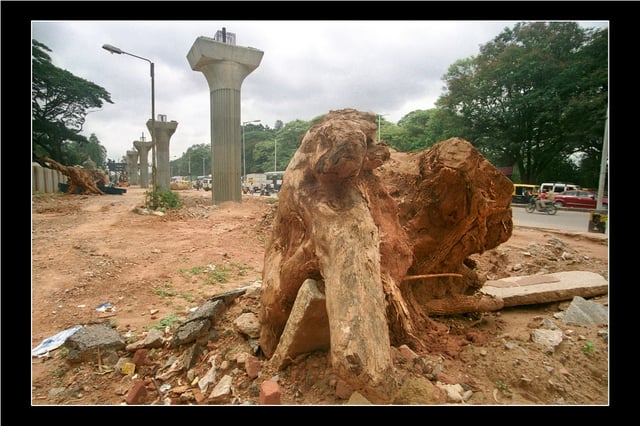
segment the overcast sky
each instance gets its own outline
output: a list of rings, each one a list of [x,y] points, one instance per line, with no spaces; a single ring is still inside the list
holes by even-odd
[[[102,87],[110,93],[113,104],[106,103],[101,110],[88,114],[83,134],[88,137],[94,132],[107,151],[108,158],[119,161],[142,135],[150,141],[146,122],[151,116],[151,83],[149,62],[131,56],[112,54],[102,48],[105,43],[154,62],[155,74],[155,112],[179,123],[170,141],[171,158],[179,157],[192,145],[210,143],[210,109],[209,88],[204,75],[191,69],[186,56],[197,38],[201,36],[213,38],[223,27],[236,36],[236,45],[255,48],[265,52],[260,65],[244,79],[241,90],[241,121],[259,120],[272,129],[277,119],[285,123],[298,119],[307,121],[335,109],[352,108],[384,115],[385,119],[395,123],[412,110],[433,108],[443,89],[442,77],[453,62],[479,54],[479,46],[490,41],[507,27],[512,27],[517,21],[67,21],[32,21],[32,37],[48,46],[53,64]],[[608,22],[583,22],[584,27],[608,27]]]

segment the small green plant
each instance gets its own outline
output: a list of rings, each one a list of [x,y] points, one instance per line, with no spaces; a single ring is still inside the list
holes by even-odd
[[[502,395],[506,397],[510,397],[511,395],[511,393],[507,386],[502,380],[498,380],[496,383],[497,390],[498,389],[501,393]]]
[[[164,318],[158,323],[153,326],[154,329],[162,330],[168,326],[170,327],[171,325],[177,321],[179,317],[177,313],[173,313]]]
[[[138,339],[138,337],[134,335],[131,336],[125,339],[125,343],[128,344],[130,344],[136,342]]]
[[[191,269],[180,268],[179,272],[182,274],[185,279],[189,279],[193,276],[202,274],[207,272],[211,269],[210,268],[203,266],[197,266],[190,268]]]
[[[207,269],[207,268],[203,266],[199,266],[195,267],[192,267],[191,269],[191,273],[195,275],[203,273],[208,270]]]
[[[233,274],[235,273],[240,276],[246,276],[251,267],[247,265],[234,262],[228,262],[228,265],[221,266],[213,264],[211,264],[204,266],[195,266],[189,269],[181,268],[179,271],[185,279],[189,279],[194,276],[199,275],[204,275],[203,282],[205,285],[209,285],[228,282],[229,278],[229,274]]]
[[[582,350],[584,354],[588,356],[592,354],[595,348],[594,349],[594,344],[590,341],[586,341],[583,343],[583,347]]]
[[[205,284],[212,284],[216,282],[219,283],[223,283],[228,281],[228,277],[226,273],[226,268],[223,267],[221,268],[213,270],[208,273],[208,277],[205,280]]]
[[[230,262],[229,264],[238,270],[238,275],[242,276],[246,276],[247,274],[247,270],[251,269],[251,267],[247,265],[239,263],[234,262]]]
[[[64,347],[61,347],[57,354],[57,357],[61,359],[65,358],[68,356],[69,350],[67,347],[63,346]]]
[[[185,300],[190,303],[195,301],[196,300],[194,296],[188,293],[181,293],[180,296]]]
[[[64,376],[68,370],[66,366],[65,365],[61,365],[57,367],[52,371],[52,375],[57,378],[60,378]]]
[[[191,271],[187,269],[183,268],[180,268],[179,271],[182,276],[187,280],[191,278]]]
[[[172,297],[177,295],[179,293],[175,292],[177,291],[171,290],[171,283],[165,282],[162,288],[159,288],[155,290],[155,294],[161,297]]]
[[[145,207],[149,208],[153,210],[171,210],[176,209],[182,207],[183,203],[178,194],[170,190],[166,191],[149,191],[145,192]]]

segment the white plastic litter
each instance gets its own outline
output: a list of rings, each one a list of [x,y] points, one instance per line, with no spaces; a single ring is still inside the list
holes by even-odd
[[[115,306],[113,306],[110,302],[106,302],[96,307],[96,309],[95,310],[99,312],[111,312],[116,310]]]
[[[42,341],[42,343],[32,350],[32,357],[39,357],[48,356],[50,351],[55,349],[61,346],[65,341],[82,327],[80,324],[60,332],[53,336],[46,339]]]

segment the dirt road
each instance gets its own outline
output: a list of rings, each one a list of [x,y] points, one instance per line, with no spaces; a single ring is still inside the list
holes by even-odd
[[[261,280],[265,241],[269,236],[277,198],[243,194],[243,202],[211,206],[211,192],[191,190],[178,191],[186,206],[161,216],[141,213],[145,189],[132,187],[123,195],[88,196],[56,194],[34,195],[32,205],[32,347],[36,347],[42,340],[75,325],[108,321],[123,335],[138,336],[167,318],[182,316],[211,296]],[[608,404],[608,342],[602,336],[602,328],[565,327],[553,316],[567,307],[568,302],[507,309],[493,313],[436,318],[453,334],[464,336],[469,343],[442,353],[417,354],[443,372],[438,379],[401,359],[397,364],[399,381],[406,383],[409,377],[428,377],[434,382],[448,378],[472,390],[473,396],[464,404],[493,405],[545,404],[596,405]],[[571,270],[593,271],[608,279],[608,240],[585,233],[567,233],[516,228],[510,240],[496,249],[472,257],[488,279]],[[59,350],[47,358],[32,358],[32,404],[75,405],[122,404],[131,385],[115,372],[100,375],[96,365],[68,366]],[[345,404],[346,397],[337,392],[325,358],[316,354],[279,373],[283,404]],[[563,341],[551,355],[531,340],[531,329],[539,327],[546,318],[563,330]],[[250,380],[240,372],[234,374],[234,403],[256,402],[255,387],[271,373],[266,368],[258,378]],[[227,354],[247,347],[246,340],[237,335],[212,343],[210,349],[224,359]],[[232,332],[234,316],[257,308],[238,303],[218,328]],[[116,308],[113,312],[99,312],[94,308],[108,301]],[[204,361],[198,372],[203,374],[210,365]],[[229,372],[237,367],[229,357]],[[607,297],[600,297],[597,302],[607,305]],[[157,357],[169,356],[161,350]]]

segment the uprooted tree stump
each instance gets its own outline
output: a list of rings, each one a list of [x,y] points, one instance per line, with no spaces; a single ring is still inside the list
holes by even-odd
[[[330,339],[329,359],[332,367],[339,376],[374,402],[390,402],[396,390],[390,348],[405,343],[416,349],[426,349],[438,344],[432,331],[439,326],[428,316],[460,312],[494,310],[500,302],[477,293],[484,281],[474,272],[469,255],[490,249],[508,240],[512,233],[511,200],[512,184],[467,141],[455,138],[437,144],[428,150],[412,154],[392,153],[387,146],[375,141],[376,127],[375,115],[350,109],[331,112],[307,132],[285,172],[271,238],[265,250],[260,318],[261,326],[260,345],[267,358],[274,354],[301,286],[308,279],[316,280],[324,291]]]
[[[97,169],[87,169],[80,166],[66,166],[52,159],[45,156],[39,157],[46,165],[55,170],[59,171],[69,179],[66,194],[73,194],[80,190],[82,194],[95,194],[104,195],[105,193],[99,189],[98,184],[100,182],[104,182],[106,176],[103,172]]]

